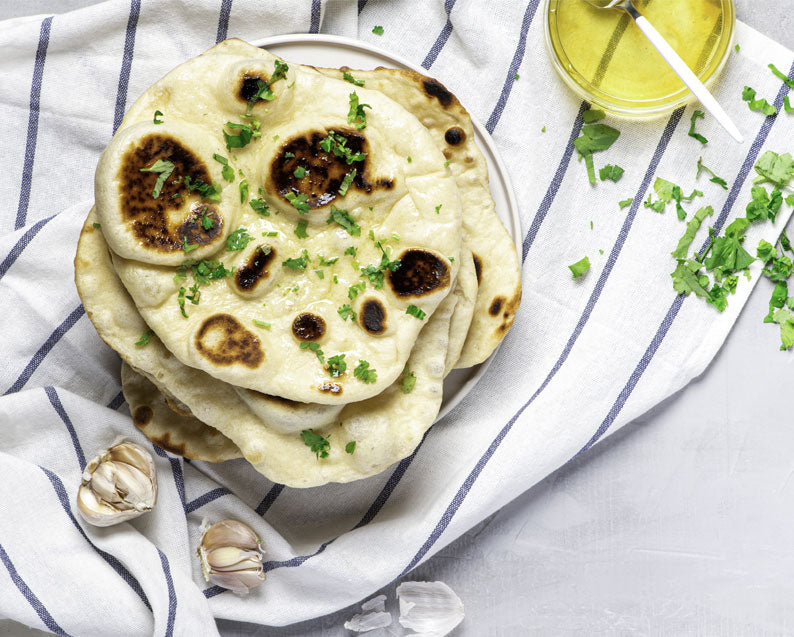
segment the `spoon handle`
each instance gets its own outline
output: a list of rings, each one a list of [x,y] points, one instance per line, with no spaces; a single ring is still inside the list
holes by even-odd
[[[637,25],[673,70],[692,92],[705,108],[737,142],[743,142],[743,136],[731,119],[703,84],[682,59],[648,20],[643,16],[638,14],[634,16]]]

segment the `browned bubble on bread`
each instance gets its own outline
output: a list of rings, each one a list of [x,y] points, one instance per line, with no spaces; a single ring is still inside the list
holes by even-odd
[[[438,289],[442,289],[449,286],[450,275],[449,270],[444,260],[433,253],[423,249],[408,249],[399,256],[400,266],[394,271],[389,272],[389,281],[392,289],[397,296],[404,297],[419,297],[427,295]]]
[[[221,233],[223,221],[215,208],[203,204],[193,205],[181,223],[174,224],[169,218],[173,212],[184,208],[186,194],[184,178],[198,179],[206,183],[211,183],[211,178],[205,163],[175,138],[166,134],[148,134],[123,155],[118,173],[121,216],[139,242],[148,249],[164,252],[182,251],[185,242],[202,245],[210,243],[217,239]],[[141,170],[152,167],[159,160],[168,161],[174,164],[174,170],[163,185],[158,197],[154,198],[152,193],[160,174]],[[212,228],[206,229],[202,226],[201,221],[204,215],[213,220]]]
[[[331,152],[323,150],[320,144],[328,135],[328,131],[315,130],[290,138],[283,143],[271,164],[269,178],[272,190],[286,200],[288,192],[297,195],[304,194],[308,196],[308,205],[312,208],[322,207],[332,202],[339,194],[339,189],[346,176],[355,169],[356,173],[349,187],[368,194],[377,189],[391,190],[394,186],[393,180],[386,178],[372,178],[369,174],[368,158],[348,164],[345,159]],[[351,130],[340,129],[333,131],[347,139],[346,146],[353,153],[369,153],[369,146],[363,133]],[[304,177],[295,177],[295,171],[301,167],[305,172]]]
[[[292,331],[296,338],[302,341],[317,341],[325,334],[326,328],[324,319],[321,317],[312,313],[305,312],[298,315],[294,320],[292,324]]]
[[[466,134],[464,130],[458,126],[453,126],[446,130],[444,138],[446,142],[451,145],[456,146],[462,143],[466,138]]]
[[[276,256],[276,250],[269,246],[257,246],[249,258],[248,262],[237,270],[235,274],[235,283],[238,289],[242,291],[249,292],[254,290],[258,286],[260,282],[268,277],[270,273],[268,267]]]
[[[235,364],[241,364],[252,369],[258,367],[264,359],[264,353],[257,337],[243,326],[236,318],[228,314],[216,314],[204,320],[196,333],[195,340],[196,350],[209,361],[217,365],[225,366]]]
[[[367,299],[361,305],[358,316],[361,327],[370,334],[375,335],[380,335],[386,330],[387,324],[387,314],[386,309],[381,301],[377,299]]]

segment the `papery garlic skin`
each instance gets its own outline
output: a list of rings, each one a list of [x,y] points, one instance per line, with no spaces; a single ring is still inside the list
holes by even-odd
[[[144,448],[132,442],[124,441],[115,444],[91,460],[84,469],[77,497],[77,507],[82,517],[92,525],[104,527],[114,525],[137,517],[153,508],[156,501],[157,491],[156,473],[153,458]]]
[[[265,579],[262,562],[263,553],[260,540],[253,530],[244,523],[233,520],[225,520],[206,527],[197,552],[201,560],[202,570],[205,580],[242,596],[247,595],[250,590],[260,585]]]

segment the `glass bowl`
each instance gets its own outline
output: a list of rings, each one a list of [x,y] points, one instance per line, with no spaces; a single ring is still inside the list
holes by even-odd
[[[566,84],[576,93],[595,107],[625,117],[651,118],[665,114],[693,99],[693,95],[663,60],[626,12],[618,10],[599,10],[592,7],[584,0],[544,0],[544,28],[546,43],[554,66]],[[732,50],[735,27],[735,13],[733,0],[635,0],[635,4],[694,71],[706,86],[713,83],[724,66]]]

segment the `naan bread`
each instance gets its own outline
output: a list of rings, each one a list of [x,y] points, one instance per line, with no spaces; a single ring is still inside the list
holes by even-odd
[[[455,366],[459,368],[470,367],[484,361],[496,348],[512,326],[521,298],[520,265],[514,243],[495,211],[495,205],[489,191],[487,163],[475,142],[474,130],[468,113],[455,96],[436,80],[409,70],[378,68],[374,70],[354,70],[344,67],[340,69],[317,69],[328,77],[341,77],[345,71],[351,72],[355,79],[364,81],[366,88],[380,91],[413,113],[427,129],[450,163],[449,167],[456,180],[463,210],[464,241],[474,256],[479,284],[478,293],[472,321],[461,355]]]
[[[380,92],[357,87],[293,64],[286,78],[273,82],[274,100],[255,102],[250,119],[243,116],[252,81],[270,79],[278,58],[240,41],[228,41],[181,65],[152,86],[132,107],[99,161],[95,184],[98,218],[114,256],[114,266],[144,320],[180,361],[236,386],[297,401],[340,405],[376,396],[398,378],[423,326],[454,286],[459,266],[461,215],[458,190],[441,151],[416,117]],[[196,272],[183,268],[183,278],[174,277],[184,259],[216,259],[235,275],[203,283],[196,295]],[[256,117],[262,136],[229,153],[222,134],[226,121],[251,125]],[[350,163],[320,145],[331,130],[345,137],[348,148],[367,153],[365,160]],[[186,178],[225,185],[216,203],[185,189]],[[353,87],[366,110],[366,128],[359,130],[347,119]],[[332,205],[347,210],[361,230],[357,236],[335,222],[327,223]],[[266,217],[241,200],[240,182],[247,181],[249,199],[260,191],[269,208]],[[158,179],[157,161],[174,164],[156,200],[152,195]],[[228,251],[229,243],[241,227],[252,238],[242,250]],[[326,361],[344,355],[347,371],[334,378]],[[228,158],[234,183],[224,182],[221,163],[213,159],[213,153]],[[305,216],[288,201],[287,195],[308,195]],[[344,198],[338,193],[342,179],[355,168],[357,172]],[[338,312],[349,304],[358,319],[346,321]],[[412,304],[427,315],[422,321],[406,311]],[[353,374],[365,361],[376,374]],[[156,110],[162,111],[162,125],[152,122]],[[398,259],[400,266],[382,267]],[[365,290],[351,289],[365,282]],[[345,253],[352,245],[356,256]]]
[[[345,406],[329,426],[311,427],[308,419],[317,413],[318,405],[305,405],[306,426],[331,440],[330,458],[317,459],[298,433],[281,433],[262,420],[239,395],[239,389],[178,361],[154,334],[145,346],[134,345],[148,328],[111,265],[107,245],[92,210],[83,227],[75,260],[75,280],[87,314],[94,324],[100,337],[131,366],[163,390],[172,408],[224,434],[260,472],[273,481],[299,487],[315,486],[333,481],[346,482],[374,475],[411,453],[434,421],[440,407],[451,311],[456,301],[455,295],[448,295],[425,326],[408,361],[405,373],[414,375],[416,384],[409,393],[403,393],[401,382],[395,383],[380,395],[366,401]],[[354,454],[347,454],[343,448],[352,440],[357,442]],[[291,410],[302,409],[301,405],[293,402]],[[171,426],[165,418],[165,430]]]
[[[156,445],[175,454],[194,460],[217,462],[243,457],[240,450],[225,436],[215,429],[206,425],[190,415],[180,414],[169,405],[167,397],[148,379],[134,371],[128,364],[123,362],[121,369],[122,390],[129,406],[134,424]]]
[[[464,244],[461,249],[460,266],[455,288],[452,293],[456,298],[456,302],[450,323],[449,336],[449,344],[445,361],[445,376],[454,368],[461,355],[471,324],[475,308],[478,288],[476,275],[476,271],[472,254]]]

